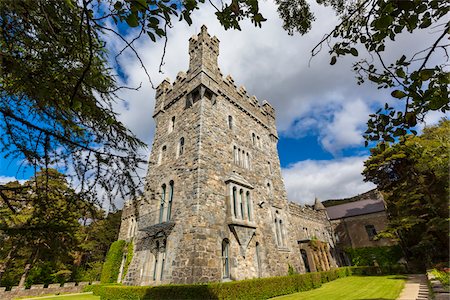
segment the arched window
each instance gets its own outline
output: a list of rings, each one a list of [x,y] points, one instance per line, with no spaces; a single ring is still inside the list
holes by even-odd
[[[167,221],[170,221],[171,217],[171,213],[173,197],[174,189],[174,182],[172,181],[170,181],[169,186],[169,199],[167,209]]]
[[[156,247],[157,251],[155,257],[154,269],[153,274],[153,278],[154,282],[156,280],[157,272],[158,263],[159,253],[159,241],[156,241]]]
[[[245,199],[244,201],[243,191],[244,190],[240,189],[240,199],[239,203],[240,213],[241,219],[244,219],[245,218],[244,209],[244,203]]]
[[[223,278],[229,278],[229,258],[228,254],[229,250],[229,243],[228,239],[224,239],[222,242],[222,270]]]
[[[279,226],[281,242],[280,245],[284,246],[285,244],[284,233],[283,228],[283,224],[282,220],[279,220]]]
[[[278,226],[278,221],[275,217],[274,224],[275,222],[275,226],[276,240],[278,246],[280,244],[280,240]]]
[[[163,146],[162,146],[159,157],[158,162],[158,164],[161,164],[165,158],[166,150],[167,150],[167,146],[165,145]]]
[[[269,174],[272,174],[272,167],[270,162],[268,162],[268,168]]]
[[[233,153],[234,163],[237,164],[238,160],[238,155],[237,148],[235,145],[233,148]]]
[[[250,169],[250,157],[248,151],[246,154],[247,169]]]
[[[237,218],[237,192],[236,187],[233,187],[233,209],[234,217]]]
[[[181,137],[179,141],[179,156],[181,156],[183,154],[184,150],[184,137]]]
[[[228,117],[228,125],[229,129],[233,129],[233,118],[230,114]]]
[[[254,146],[256,142],[256,137],[255,133],[252,133],[252,142]]]
[[[160,276],[160,280],[163,280],[163,274],[164,270],[165,258],[166,240],[163,240],[163,245],[164,253],[162,253],[161,270]]]
[[[251,204],[250,193],[248,190],[246,193],[246,198],[247,210],[248,220],[251,221],[252,221],[252,219],[251,214],[252,216],[251,209]]]
[[[241,163],[242,153],[241,155],[241,150],[242,149],[238,148],[238,159],[237,164],[240,165]]]
[[[257,146],[260,147],[261,147],[260,138],[261,137],[257,136]]]
[[[271,193],[271,187],[270,183],[267,183],[267,189],[268,193]]]
[[[161,223],[163,222],[164,208],[165,202],[166,186],[164,183],[161,188],[162,189],[161,194],[160,212],[159,217],[159,223]]]

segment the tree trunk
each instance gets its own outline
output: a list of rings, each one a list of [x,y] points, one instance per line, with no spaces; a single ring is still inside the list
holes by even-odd
[[[21,277],[18,288],[22,288],[25,286],[25,282],[29,272],[38,258],[39,248],[35,248],[35,249],[32,254],[29,258],[25,266],[24,271]]]
[[[14,244],[8,253],[7,256],[2,264],[0,264],[0,282],[1,284],[2,277],[8,267],[11,260],[12,254],[12,253],[16,251],[14,250],[18,247],[15,245]]]

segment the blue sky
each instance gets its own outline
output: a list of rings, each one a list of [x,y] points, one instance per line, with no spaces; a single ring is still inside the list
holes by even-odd
[[[369,114],[374,112],[387,101],[391,101],[388,90],[379,90],[369,82],[358,87],[352,68],[353,57],[340,58],[335,66],[329,66],[330,57],[325,49],[309,63],[311,50],[320,39],[336,25],[337,19],[332,10],[315,5],[311,6],[317,18],[311,32],[304,36],[287,36],[278,17],[275,5],[271,2],[261,2],[261,10],[268,21],[263,24],[262,29],[256,28],[249,22],[243,23],[241,31],[224,31],[216,19],[212,7],[207,3],[193,15],[194,24],[190,26],[176,21],[170,31],[163,73],[158,72],[164,42],[160,39],[155,45],[147,36],[135,42],[135,46],[148,70],[155,85],[167,77],[174,79],[179,71],[186,71],[188,66],[188,39],[200,30],[201,25],[205,24],[210,34],[218,37],[220,41],[219,65],[224,76],[231,74],[237,86],[244,85],[250,95],[256,95],[260,101],[267,99],[276,109],[278,130],[280,139],[278,146],[282,171],[289,199],[301,203],[311,203],[316,195],[322,199],[349,197],[373,188],[372,184],[363,182],[361,174],[363,163],[369,152],[362,137]],[[151,146],[155,126],[151,117],[154,106],[154,92],[132,51],[126,51],[118,58],[119,66],[114,60],[114,55],[125,46],[113,36],[105,36],[111,57],[111,65],[120,76],[121,83],[134,87],[142,85],[140,91],[124,90],[120,95],[125,101],[116,105],[114,109],[120,114],[120,119],[140,138]],[[384,52],[384,58],[389,62],[399,58],[401,54],[418,46],[417,39],[426,42],[433,34],[429,32],[420,32],[414,35],[407,34],[397,38],[396,42]],[[14,178],[27,179],[32,171],[16,174],[19,161],[11,162],[0,158],[0,181],[6,181]],[[430,114],[427,118],[427,124],[435,124],[442,115]],[[130,40],[133,34],[130,30]]]

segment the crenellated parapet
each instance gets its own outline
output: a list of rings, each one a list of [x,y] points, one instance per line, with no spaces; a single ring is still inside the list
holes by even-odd
[[[289,202],[289,206],[288,204],[290,214],[293,215],[297,216],[301,218],[306,219],[317,221],[328,224],[329,222],[325,211],[323,210],[318,210],[314,209],[314,206],[306,205],[301,205],[297,203],[293,202]]]

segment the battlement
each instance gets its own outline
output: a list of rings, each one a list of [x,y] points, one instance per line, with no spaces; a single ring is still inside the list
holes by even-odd
[[[188,72],[194,73],[197,69],[201,69],[204,71],[208,71],[214,74],[221,73],[218,69],[219,42],[216,36],[211,37],[207,31],[207,27],[203,25],[199,34],[190,38],[189,41],[189,53],[190,57],[189,68]]]
[[[255,119],[270,131],[270,135],[277,139],[277,133],[275,129],[275,110],[266,99],[261,104],[255,95],[249,95],[245,86],[237,87],[231,74],[223,77],[218,67],[217,58],[219,54],[219,41],[216,36],[211,37],[207,31],[206,26],[202,26],[200,33],[194,36],[189,39],[189,48],[190,62],[188,71],[178,73],[173,83],[167,78],[157,87],[156,94],[156,99],[154,115],[169,108],[173,104],[185,95],[190,93],[198,87],[199,83],[192,85],[194,78],[202,72],[207,74],[218,85],[212,86],[201,78],[200,83],[208,87],[214,94],[222,96],[226,100],[232,103],[248,115]]]
[[[301,205],[297,203],[293,202],[289,202],[288,205],[290,214],[300,217],[304,219],[308,219],[316,221],[320,221],[324,223],[328,223],[328,219],[325,211],[323,210],[318,210],[314,209],[314,206],[306,205]]]

